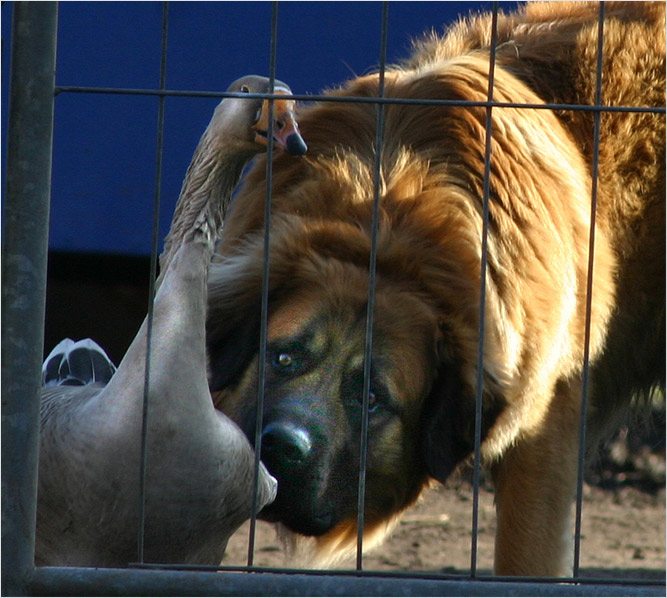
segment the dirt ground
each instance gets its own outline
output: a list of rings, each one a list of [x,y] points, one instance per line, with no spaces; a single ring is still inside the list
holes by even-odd
[[[635,446],[623,434],[609,445],[603,458],[596,467],[587,472],[583,493],[580,575],[587,577],[665,580],[665,539],[664,426],[658,428],[658,442],[650,448],[640,444]],[[367,570],[421,571],[468,574],[471,564],[472,486],[466,481],[460,480],[428,490],[418,504],[411,508],[393,533],[382,545],[364,556],[363,568]],[[480,574],[491,573],[495,524],[493,497],[490,487],[486,485],[480,490],[477,569]],[[257,525],[254,560],[256,566],[277,567],[291,566],[272,526],[260,521]],[[230,539],[223,565],[245,565],[247,561],[249,523],[247,523]],[[350,569],[355,567],[354,559],[340,564],[340,568]]]
[[[580,567],[582,576],[601,578],[624,578],[665,579],[665,491],[653,495],[630,487],[617,492],[586,486],[584,492]],[[472,491],[467,482],[429,490],[419,504],[409,510],[390,538],[362,559],[365,570],[397,570],[465,573],[470,570],[471,547]],[[477,567],[480,573],[490,573],[493,559],[494,510],[492,493],[485,489],[480,493]],[[282,546],[272,526],[260,521],[257,525],[254,564],[258,566],[279,567],[289,566]],[[247,523],[230,539],[223,565],[246,565],[249,524]],[[354,561],[341,563],[340,568],[354,568]]]

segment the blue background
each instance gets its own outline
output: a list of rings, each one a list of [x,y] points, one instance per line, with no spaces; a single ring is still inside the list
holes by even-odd
[[[50,248],[58,251],[146,256],[150,251],[155,174],[158,101],[156,97],[63,93],[56,96]],[[140,88],[158,89],[159,81],[162,5],[158,2],[60,2],[56,85]],[[248,73],[269,74],[272,5],[268,2],[169,2],[167,89],[223,91],[233,79]],[[278,9],[277,77],[288,83],[296,94],[317,93],[376,66],[380,55],[381,2],[282,2]],[[165,236],[188,162],[218,100],[201,98],[166,98],[160,236]],[[491,8],[490,2],[390,2],[389,7],[388,40],[388,62],[408,55],[411,39],[432,28],[439,32],[460,14]],[[3,55],[2,60],[2,142],[5,149],[12,3],[2,4]],[[511,10],[515,3],[500,3],[503,10]]]

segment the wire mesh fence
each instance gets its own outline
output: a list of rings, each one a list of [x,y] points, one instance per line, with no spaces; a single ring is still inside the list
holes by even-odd
[[[227,97],[224,93],[166,89],[169,21],[169,3],[163,4],[160,85],[157,89],[57,86],[53,78],[55,50],[56,3],[17,3],[14,10],[12,104],[3,262],[3,519],[3,585],[9,593],[27,594],[240,595],[322,594],[326,595],[661,595],[665,583],[625,578],[589,579],[580,575],[585,443],[579,451],[572,575],[568,578],[499,578],[481,572],[478,562],[479,496],[482,479],[482,430],[484,374],[489,219],[493,110],[509,108],[593,113],[592,155],[589,257],[586,296],[586,330],[579,437],[585,439],[589,388],[589,342],[594,259],[600,120],[602,112],[665,113],[664,107],[605,106],[602,102],[605,5],[600,3],[596,71],[596,100],[594,105],[512,102],[494,99],[498,4],[493,7],[488,86],[486,101],[398,98],[385,96],[387,24],[391,3],[383,2],[379,53],[377,97],[337,97],[329,95],[293,95],[294,99],[307,102],[372,104],[376,111],[368,296],[366,304],[357,501],[356,564],[351,570],[312,571],[299,568],[269,568],[255,565],[256,516],[251,517],[246,565],[220,566],[155,565],[145,562],[143,509],[147,467],[146,446],[150,376],[150,339],[147,355],[142,444],[140,522],[137,532],[137,561],[124,570],[113,570],[33,566],[39,408],[39,386],[42,351],[42,319],[45,280],[53,101],[60,94],[117,94],[158,97],[158,118],[153,237],[149,296],[154,297],[158,255],[165,97]],[[386,108],[397,105],[483,108],[485,115],[485,145],[482,196],[482,227],[475,407],[472,479],[471,559],[468,573],[452,575],[418,571],[404,573],[366,570],[363,554],[371,388],[377,262]],[[265,226],[259,354],[266,355],[268,342],[271,227]],[[262,414],[267,382],[263,368],[258,368],[258,402],[254,443],[257,456],[254,475],[257,479],[262,441]],[[278,3],[272,3],[271,61],[268,66],[271,82],[276,78]],[[271,222],[272,150],[269,145],[264,221]],[[33,203],[27,203],[26,181],[35,182]],[[35,300],[29,312],[12,293]],[[20,96],[35,85],[42,91],[41,98]],[[150,300],[148,310],[149,340],[153,306]],[[25,163],[33,167],[27,172],[18,166]],[[266,99],[278,100],[277,94],[265,94]]]

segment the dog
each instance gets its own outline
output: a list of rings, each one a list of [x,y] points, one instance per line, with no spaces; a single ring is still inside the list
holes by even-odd
[[[216,405],[234,419],[254,443],[260,367],[265,381],[260,457],[279,482],[277,499],[260,514],[295,536],[313,538],[314,562],[323,565],[356,550],[359,463],[364,400],[368,405],[368,443],[365,484],[364,548],[377,544],[434,479],[442,482],[470,461],[474,450],[480,323],[483,314],[480,455],[494,483],[497,518],[494,568],[497,574],[561,576],[569,572],[570,514],[576,488],[585,361],[589,360],[587,426],[589,451],[637,398],[646,397],[665,383],[665,115],[648,111],[600,111],[544,105],[595,105],[599,12],[598,3],[537,2],[498,16],[491,99],[504,105],[490,109],[490,166],[488,174],[488,222],[484,219],[486,127],[493,17],[487,13],[459,21],[442,36],[431,34],[416,42],[410,58],[386,70],[381,91],[379,73],[356,78],[327,94],[336,101],[321,101],[302,109],[299,124],[311,151],[299,159],[280,154],[273,162],[269,253],[267,353],[259,356],[264,245],[265,159],[260,159],[248,175],[230,213],[210,276],[207,330],[211,388]],[[604,11],[601,104],[608,107],[665,107],[665,3],[609,2]],[[383,123],[379,168],[377,237],[373,243],[378,110]],[[373,311],[368,315],[371,252],[375,255]],[[381,94],[397,103],[343,102],[345,98],[377,98]],[[366,364],[366,324],[372,316],[372,351]],[[468,101],[413,105],[401,99]],[[484,250],[485,286],[481,285]]]

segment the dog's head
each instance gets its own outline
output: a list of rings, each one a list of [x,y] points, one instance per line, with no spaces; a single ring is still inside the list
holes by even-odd
[[[443,321],[419,271],[430,263],[411,256],[416,247],[397,243],[388,229],[380,233],[374,300],[371,363],[365,361],[369,278],[368,273],[369,237],[361,228],[339,223],[305,223],[302,219],[276,219],[271,234],[267,352],[259,355],[263,247],[259,240],[214,264],[211,271],[208,337],[212,390],[216,406],[236,421],[254,444],[259,433],[262,460],[278,481],[277,500],[261,512],[262,519],[281,523],[300,535],[317,536],[319,546],[329,555],[352,548],[356,541],[364,371],[368,372],[368,443],[365,497],[365,529],[367,546],[380,537],[396,516],[415,501],[432,476],[443,480],[472,450],[474,399],[471,387],[463,380],[451,326]],[[263,369],[264,393],[262,422],[257,433],[259,367]],[[462,308],[471,318],[474,306]]]
[[[290,529],[305,535],[322,535],[356,515],[359,474],[367,308],[367,277],[354,265],[314,258],[300,277],[302,284],[271,304],[266,356],[259,358],[257,320],[240,333],[224,338],[211,335],[212,388],[218,407],[236,420],[253,443],[255,439],[259,368],[264,367],[265,393],[261,433],[261,458],[279,482],[280,490],[276,501],[261,514],[264,518],[285,523]],[[367,517],[370,523],[413,501],[427,475],[419,449],[420,410],[425,390],[431,386],[437,350],[437,326],[432,311],[409,292],[379,283],[376,291],[370,374],[367,480]],[[249,361],[237,371],[221,366],[230,362],[228,353],[248,352]]]

